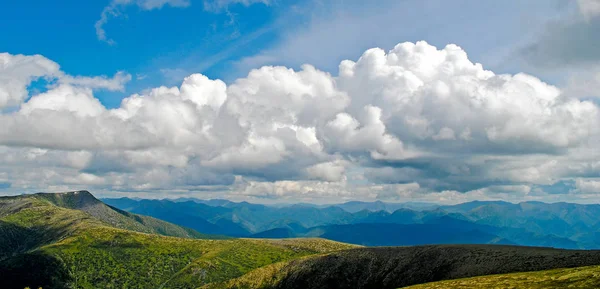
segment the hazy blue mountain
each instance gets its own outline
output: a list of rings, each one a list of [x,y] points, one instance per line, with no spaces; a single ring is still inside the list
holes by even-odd
[[[387,211],[385,204],[386,203],[384,203],[380,201],[372,202],[350,201],[352,202],[342,203],[344,204],[335,205],[333,206],[339,207],[351,213],[354,213],[365,210],[368,211]]]
[[[304,234],[299,234],[295,232],[291,229],[286,227],[284,228],[280,228],[272,229],[255,234],[251,235],[250,238],[264,238],[271,239],[292,238],[300,237]]]
[[[352,221],[352,214],[347,212],[340,208],[335,207],[319,208],[300,206],[291,206],[282,208],[278,208],[263,206],[259,207],[246,205],[234,208],[230,214],[222,217],[237,220],[241,223],[251,232],[259,232],[280,227],[281,224],[296,223],[304,227],[311,227],[329,224],[348,223]]]
[[[513,244],[511,241],[505,240],[498,236],[477,230],[458,230],[444,226],[444,224],[383,224],[373,223],[370,224],[332,225],[324,227],[320,227],[315,229],[316,234],[310,234],[314,231],[309,232],[308,235],[343,242],[368,246],[403,246],[433,244]]]
[[[353,214],[337,207],[329,207],[321,208],[299,205],[294,205],[283,207],[274,207],[244,202],[237,203],[231,202],[218,202],[221,206],[214,200],[208,202],[210,205],[195,201],[176,202],[168,200],[145,200],[137,201],[125,198],[118,199],[103,199],[106,203],[129,212],[133,212],[161,218],[177,224],[184,224],[199,231],[214,234],[222,234],[242,236],[282,227],[293,223],[303,228],[332,224],[344,224],[353,222]]]
[[[493,233],[501,230],[490,226],[480,225],[447,217],[442,217],[428,223],[422,224],[367,223],[321,226],[310,228],[304,233],[295,231],[289,227],[274,229],[252,235],[253,238],[279,238],[302,237],[319,237],[337,241],[369,246],[401,246],[431,244],[515,244]]]
[[[205,200],[194,198],[180,198],[173,201],[178,202],[182,202],[191,201],[193,202],[205,204],[210,206],[221,207],[227,207],[231,204],[236,202],[231,201],[223,199],[215,199]]]
[[[124,198],[104,199],[99,199],[103,202],[108,205],[118,208],[122,210],[129,211],[138,207],[141,200],[137,200],[130,198],[122,197]]]
[[[137,200],[122,198],[104,200],[107,204],[129,212],[151,216],[208,234],[216,234],[240,237],[253,236],[260,238],[286,238],[296,236],[320,236],[346,242],[353,239],[360,244],[400,244],[426,242],[441,244],[454,240],[468,243],[481,242],[488,243],[494,240],[528,246],[544,246],[562,248],[600,248],[600,205],[582,205],[563,203],[548,204],[537,202],[514,203],[476,201],[450,206],[440,206],[417,210],[406,208],[406,204],[394,204],[382,202],[352,202],[330,206],[321,206],[306,204],[284,205],[265,205],[223,200],[210,200],[206,201],[194,199],[166,200]],[[439,231],[428,236],[427,229]],[[405,235],[413,235],[414,239],[406,239]],[[385,234],[390,236],[389,240],[383,241]],[[391,212],[395,205],[399,208]],[[463,239],[460,234],[469,237]]]
[[[324,208],[329,207],[332,205],[325,204],[321,204],[301,203],[292,203],[294,204],[286,203],[276,203],[267,205],[271,207],[282,208],[294,206],[300,206],[318,208]]]
[[[496,205],[497,206],[516,206],[515,204],[507,202],[501,201],[470,201],[472,202],[468,202],[455,205],[445,206],[440,206],[441,209],[451,212],[457,212],[461,213],[470,211],[477,208],[484,206]]]
[[[586,248],[599,248],[599,237],[600,205],[585,205],[565,203],[557,203],[525,202],[517,204],[502,202],[472,202],[458,205],[441,207],[442,210],[461,214],[473,222],[500,227],[519,228],[536,235],[551,235],[562,238],[567,238],[579,243]]]
[[[418,211],[423,210],[430,210],[438,207],[438,205],[431,203],[416,202],[396,203],[389,203],[380,201],[370,202],[352,201],[341,204],[331,205],[333,206],[341,208],[351,213],[354,213],[365,210],[370,211],[386,211],[390,213],[395,211],[399,209],[409,209]]]
[[[192,201],[176,202],[168,200],[143,200],[137,201],[125,198],[118,199],[103,199],[104,202],[110,205],[132,213],[151,216],[176,224],[187,227],[206,234],[216,234],[240,237],[250,235],[250,233],[240,225],[230,221],[219,219],[218,217],[231,211],[231,209],[222,207],[215,207]],[[213,222],[207,221],[215,219]]]
[[[391,246],[429,244],[513,244],[574,249],[584,246],[572,240],[551,235],[534,234],[523,229],[513,228],[503,228],[481,224],[454,218],[450,216],[442,216],[435,218],[430,218],[419,223],[404,224],[394,223],[361,223],[338,225],[319,226],[298,231],[289,226],[273,229],[252,235],[251,237],[260,238],[320,237],[345,242],[370,246]]]

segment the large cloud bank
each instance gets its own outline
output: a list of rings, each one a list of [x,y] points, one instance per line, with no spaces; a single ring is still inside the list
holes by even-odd
[[[527,74],[498,75],[469,60],[465,51],[453,44],[440,50],[424,42],[399,44],[388,52],[377,48],[368,50],[356,61],[344,60],[335,76],[307,64],[297,71],[284,67],[261,67],[229,85],[200,74],[187,76],[179,87],[159,87],[124,98],[119,108],[107,109],[93,94],[98,89],[120,90],[131,77],[121,71],[113,77],[74,77],[62,72],[58,64],[41,56],[0,54],[0,150],[0,183],[7,183],[15,190],[55,189],[81,187],[130,192],[169,192],[187,194],[200,192],[241,197],[288,198],[298,200],[319,200],[344,198],[458,201],[474,198],[506,198],[525,199],[549,196],[540,188],[562,181],[573,181],[573,190],[564,193],[593,198],[600,173],[600,155],[598,151],[600,112],[597,104],[569,97],[558,88]],[[47,91],[35,94],[29,85],[38,78],[52,79]]]

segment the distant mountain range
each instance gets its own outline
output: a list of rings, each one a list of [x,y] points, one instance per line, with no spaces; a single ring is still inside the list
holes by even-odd
[[[200,200],[196,199],[164,200],[139,200],[121,198],[102,200],[108,204],[129,212],[151,216],[205,233],[238,237],[269,238],[320,237],[338,241],[369,246],[388,246],[461,243],[466,244],[509,244],[563,248],[578,248],[587,249],[600,248],[600,205],[586,205],[563,203],[524,202],[519,204],[498,201],[490,202],[478,201],[449,206],[421,203],[350,202],[342,204],[323,206],[305,204],[291,205],[263,205],[244,202],[238,203],[225,200]]]

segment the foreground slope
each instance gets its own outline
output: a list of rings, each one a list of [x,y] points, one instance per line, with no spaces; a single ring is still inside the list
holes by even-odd
[[[447,281],[442,281],[406,287],[412,289],[441,289],[460,288],[483,289],[520,288],[536,289],[559,288],[568,288],[593,289],[600,288],[600,266],[590,266],[588,267],[583,267],[564,269],[560,269],[521,273],[503,274],[460,279]]]
[[[51,288],[194,288],[213,282],[220,282],[240,276],[254,269],[277,262],[285,261],[304,256],[349,248],[354,246],[329,241],[312,239],[279,241],[230,239],[225,240],[177,238],[120,229],[124,227],[141,231],[148,230],[154,233],[175,232],[177,227],[185,232],[194,233],[171,224],[156,220],[148,223],[141,216],[114,211],[86,193],[72,192],[64,194],[42,194],[0,198],[0,276],[12,276],[2,279],[2,288],[42,287],[46,289]]]
[[[536,271],[557,268],[565,268],[600,264],[600,251],[563,250],[546,248],[488,245],[440,245],[436,246],[362,248],[336,252],[320,256],[313,256],[289,262],[276,264],[261,268],[239,278],[218,284],[211,284],[204,288],[373,288],[394,288],[442,280],[478,276],[516,272]]]

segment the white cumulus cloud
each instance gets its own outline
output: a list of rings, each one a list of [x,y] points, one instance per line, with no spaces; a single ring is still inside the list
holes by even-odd
[[[344,197],[409,199],[414,198],[458,200],[480,196],[505,196],[508,189],[527,199],[532,186],[549,185],[563,179],[588,177],[600,174],[600,157],[597,152],[600,118],[599,106],[595,103],[570,97],[559,88],[526,74],[496,74],[469,60],[466,52],[454,44],[439,49],[424,42],[399,44],[387,52],[377,48],[366,50],[358,60],[343,60],[336,76],[305,64],[300,70],[268,66],[257,69],[229,84],[198,74],[187,76],[178,87],[159,87],[125,97],[118,108],[105,108],[94,95],[94,89],[120,90],[132,76],[121,72],[112,77],[78,77],[66,75],[57,64],[43,57],[1,54],[6,65],[0,66],[0,96],[15,109],[0,112],[0,158],[12,165],[0,166],[2,177],[11,179],[14,188],[85,186],[123,191],[217,191],[238,196],[273,198],[298,198]],[[28,91],[27,86],[38,77],[49,77],[55,79],[42,94]],[[30,157],[10,157],[17,153]]]

